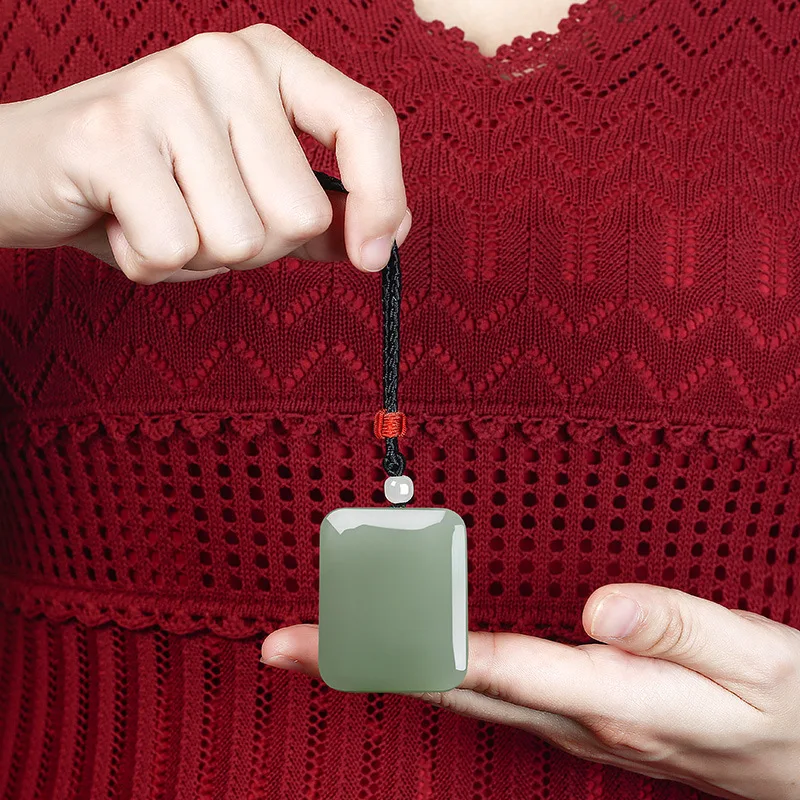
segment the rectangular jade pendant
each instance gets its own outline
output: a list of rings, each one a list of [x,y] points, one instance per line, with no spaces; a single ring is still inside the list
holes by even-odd
[[[319,666],[322,679],[334,689],[352,692],[399,692],[446,691],[459,685],[465,677],[467,662],[467,565],[465,524],[459,515],[448,509],[380,508],[340,508],[326,515],[320,530],[319,623]]]

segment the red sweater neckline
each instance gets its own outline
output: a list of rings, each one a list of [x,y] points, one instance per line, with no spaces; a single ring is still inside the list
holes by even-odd
[[[414,5],[414,0],[397,0],[400,11],[412,28],[418,31],[421,38],[427,38],[450,54],[461,54],[464,61],[472,62],[482,68],[500,72],[505,79],[517,78],[534,71],[543,64],[532,62],[532,58],[556,53],[562,46],[571,44],[573,39],[587,25],[594,11],[603,4],[604,0],[586,0],[582,3],[575,3],[569,7],[567,16],[559,20],[557,32],[534,31],[530,34],[516,36],[511,42],[500,45],[495,54],[487,55],[481,52],[477,44],[466,37],[465,33],[459,26],[449,26],[440,20],[425,21],[418,13]]]

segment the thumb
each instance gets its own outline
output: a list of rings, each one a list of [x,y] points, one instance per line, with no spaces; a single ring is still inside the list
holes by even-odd
[[[706,676],[738,694],[743,687],[754,687],[763,683],[765,666],[764,650],[774,647],[775,640],[780,639],[777,625],[763,618],[762,624],[710,601],[676,590],[644,584],[620,584],[602,587],[592,594],[584,607],[583,624],[586,632],[593,638],[634,654],[666,660],[683,666]]]

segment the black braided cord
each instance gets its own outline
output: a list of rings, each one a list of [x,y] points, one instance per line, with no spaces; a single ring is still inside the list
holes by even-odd
[[[390,413],[398,411],[398,394],[400,347],[400,326],[401,272],[398,248],[395,242],[392,247],[390,258],[382,273],[383,348],[383,390],[385,411]],[[405,458],[400,450],[397,436],[384,439],[385,445],[384,468],[388,476],[399,476],[404,474],[405,466]],[[321,185],[327,191],[347,192],[340,180],[319,171],[314,172]]]

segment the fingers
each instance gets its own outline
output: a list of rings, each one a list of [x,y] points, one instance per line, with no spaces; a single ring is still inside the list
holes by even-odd
[[[402,221],[398,229],[396,236],[396,242],[398,246],[402,245],[409,233],[412,223],[412,215],[409,209],[407,207]]]
[[[109,239],[109,228],[111,237],[120,236],[124,238],[123,232],[113,230],[115,226],[119,229],[119,222],[113,218],[103,218],[96,224],[89,228],[81,234],[67,241],[65,245],[74,247],[92,255],[99,260],[116,269],[120,269],[112,250]],[[162,282],[169,283],[180,283],[201,280],[218,275],[228,273],[229,269],[222,267],[205,270],[196,270],[180,269],[168,275]],[[121,244],[122,248],[126,246],[126,242]]]
[[[597,737],[591,729],[576,721],[560,715],[519,706],[466,689],[455,689],[444,693],[425,693],[413,695],[428,702],[464,716],[483,720],[490,723],[506,725],[524,730],[578,758],[615,766],[655,778],[663,779],[670,777],[665,771],[633,759],[607,745]]]
[[[412,695],[425,701],[467,717],[480,719],[490,723],[507,725],[522,729],[575,754],[583,754],[597,749],[593,736],[584,726],[574,720],[555,714],[525,707],[487,696],[468,689],[458,688],[447,692],[421,693]]]
[[[403,219],[407,207],[400,160],[399,131],[393,109],[388,102],[376,94],[353,98],[352,111],[336,131],[336,153],[341,175],[349,191],[345,229],[345,245],[352,262],[367,270],[380,270],[387,264],[398,229]]]
[[[318,658],[318,625],[302,624],[280,629],[270,634],[262,644],[262,662],[272,666],[293,669],[315,677],[319,677]]]
[[[590,731],[578,722],[561,715],[523,706],[465,688],[459,688],[447,692],[415,693],[410,695],[461,715],[520,728],[583,758],[603,758],[600,747]],[[318,625],[296,625],[273,632],[262,644],[262,661],[272,667],[301,672],[319,678],[317,663]]]
[[[218,275],[226,274],[230,272],[229,268],[221,267],[212,269],[192,271],[184,268],[173,273],[164,280],[164,283],[177,283],[192,282],[209,278]]]
[[[576,648],[527,636],[508,633],[470,632],[467,676],[460,687],[510,702],[578,719],[610,713],[618,714],[625,705],[652,718],[658,708],[669,716],[677,698],[663,694],[659,687],[680,687],[682,702],[690,698],[699,705],[712,689],[720,712],[742,715],[735,706],[722,702],[725,695],[715,683],[757,708],[786,697],[787,686],[797,685],[800,673],[800,633],[784,626],[755,621],[705,600],[661,587],[630,584],[604,587],[591,597],[584,612],[584,625],[593,637],[613,643],[614,648]],[[282,653],[298,661],[309,674],[317,675],[317,626],[303,625],[275,631],[262,645],[265,658]],[[627,636],[611,637],[601,627],[624,623],[616,599],[623,594],[640,603],[641,615]],[[636,661],[619,650],[651,659]],[[691,672],[676,672],[676,667],[688,668]],[[615,599],[603,608],[602,600]]]
[[[763,721],[763,714],[708,678],[670,662],[636,656],[610,646],[595,644],[573,647],[515,634],[470,633],[467,676],[458,689],[442,693],[414,693],[419,697],[465,715],[522,727],[580,756],[627,766],[639,761],[656,763],[679,747],[697,752],[700,760],[717,745],[721,735],[735,741],[738,731],[752,730]],[[318,626],[301,625],[275,631],[262,644],[262,659],[267,665],[319,677],[317,658]]]
[[[507,633],[470,632],[467,673],[461,687],[509,702],[580,719],[585,713],[606,709],[607,698],[592,661],[584,651],[571,646],[519,634]]]
[[[486,660],[481,651],[482,645],[473,648],[472,640],[477,634],[471,633],[470,666],[477,659],[478,667],[468,671],[467,678],[461,688],[446,692],[424,693],[413,693],[414,696],[465,716],[517,727],[535,734],[546,740],[565,746],[587,749],[591,746],[592,736],[580,723],[558,714],[531,708],[474,691],[473,688],[481,689],[488,683],[484,675]],[[319,677],[317,657],[318,643],[318,626],[307,624],[280,629],[269,635],[262,645],[262,661],[270,666]]]
[[[271,262],[326,234],[333,220],[333,210],[328,197],[316,178],[287,120],[282,106],[277,101],[273,104],[268,103],[262,114],[235,112],[231,122],[231,142],[236,163],[250,197],[266,228],[265,244],[258,257],[262,264]]]
[[[250,200],[265,229],[263,246],[259,252],[247,259],[235,262],[230,259],[226,262],[239,270],[262,266],[290,254],[303,259],[326,262],[347,260],[344,232],[349,196],[336,191],[326,192],[314,174],[280,104],[272,104],[266,98],[263,110],[242,114],[233,108],[230,126],[230,142],[235,162]],[[193,269],[207,269],[214,264],[213,258],[204,257],[204,248],[201,241],[200,253],[189,266]],[[407,208],[396,236],[399,245],[407,237],[411,223],[410,213]]]
[[[670,661],[702,674],[754,705],[761,702],[768,688],[800,677],[800,636],[787,627],[774,624],[763,618],[760,623],[743,614],[733,612],[717,604],[676,590],[641,584],[623,584],[600,588],[588,599],[583,616],[584,628],[594,638],[635,654]]]
[[[398,124],[392,106],[378,94],[350,79],[278,31],[267,26],[255,26],[239,33],[260,52],[266,48],[277,61],[280,94],[290,122],[336,152],[342,180],[348,191],[345,231],[345,243],[351,261],[363,270],[382,269],[388,261],[392,243],[403,220],[407,205],[401,167]]]
[[[594,664],[583,650],[529,636],[507,633],[470,632],[467,674],[460,687],[511,703],[557,714],[579,718],[586,713],[606,709],[607,694],[594,672]],[[295,669],[318,677],[318,627],[314,625],[298,625],[276,631],[265,640],[262,647],[262,659],[271,666],[285,666],[287,662],[277,657],[288,658],[296,662]]]
[[[460,689],[471,688],[479,695],[537,711],[549,712],[551,718],[517,712],[508,716],[513,721],[525,720],[533,731],[580,757],[631,768],[654,777],[667,777],[658,767],[678,749],[695,752],[699,763],[717,746],[722,736],[734,740],[738,731],[748,731],[759,725],[763,715],[709,679],[671,662],[639,657],[608,646],[596,644],[574,648],[516,634],[471,634],[467,676]],[[459,696],[445,701],[466,712],[492,713],[489,707],[476,699]],[[492,710],[500,717],[506,710],[499,706]]]
[[[337,262],[349,260],[344,244],[344,219],[347,199],[345,195],[335,192],[328,192],[328,197],[333,210],[333,220],[328,230],[321,236],[315,238],[291,252],[296,258],[320,262]],[[397,232],[396,241],[398,246],[402,245],[409,234],[412,222],[412,214],[407,208],[403,220]]]
[[[178,270],[194,256],[199,246],[199,238],[193,217],[174,178],[157,152],[153,150],[141,154],[139,170],[135,178],[110,168],[102,177],[108,188],[100,188],[101,199],[97,203],[112,216],[107,222],[108,239],[114,258],[122,271],[132,280],[142,283],[157,283]]]
[[[228,132],[213,115],[200,113],[190,118],[180,115],[167,124],[170,152],[175,176],[200,235],[197,263],[218,266],[236,266],[256,256],[263,250],[266,237],[264,224],[254,205],[233,154]]]
[[[399,143],[393,111],[387,110],[393,122],[366,142],[381,142],[380,160],[388,151],[389,159],[380,165],[358,135],[348,162],[350,137],[339,138],[334,123],[349,126],[350,118],[331,96],[366,96],[387,108],[389,104],[318,59],[281,32],[266,26],[255,26],[238,34],[197,37],[184,44],[182,51],[204,79],[195,105],[207,106],[210,113],[176,115],[165,127],[177,179],[200,234],[199,251],[186,269],[207,269],[223,265],[243,270],[269,263],[289,254],[317,260],[340,260],[346,256],[361,269],[381,269],[386,265],[393,239],[407,235],[410,224],[399,167]],[[351,193],[333,204],[310,168],[288,116],[296,123],[293,113],[283,106],[286,101],[279,84],[284,72],[294,70],[303,76],[302,90],[314,93],[312,134],[336,147],[343,178]],[[390,209],[388,226],[381,221],[381,243],[372,259],[358,256],[353,236],[364,218],[370,223],[389,192],[399,179],[402,207]],[[207,68],[213,56],[234,62],[242,81],[233,85],[213,79]],[[254,98],[252,87],[261,85],[266,89]],[[332,117],[327,126],[318,119],[327,114]],[[307,71],[315,73],[316,82],[309,83]],[[364,208],[364,195],[370,199]]]
[[[52,128],[62,132],[63,146],[51,148],[65,156],[55,168],[67,189],[56,192],[52,228],[38,234],[42,241],[77,244],[103,212],[115,218],[104,224],[111,253],[101,256],[139,283],[158,283],[180,270],[201,271],[259,266],[291,253],[304,258],[341,259],[345,253],[359,269],[381,270],[388,261],[393,240],[403,240],[410,226],[400,164],[398,122],[385,99],[340,73],[272,26],[260,24],[234,34],[207,33],[65,91],[53,102],[61,120]],[[305,131],[336,152],[342,178],[350,194],[332,200],[319,185],[295,136],[297,130]]]
[[[334,191],[325,191],[332,210],[332,220],[330,226],[323,234],[312,239],[291,251],[291,255],[300,259],[318,262],[344,262],[349,260],[344,243],[345,212],[347,199],[347,195]]]

